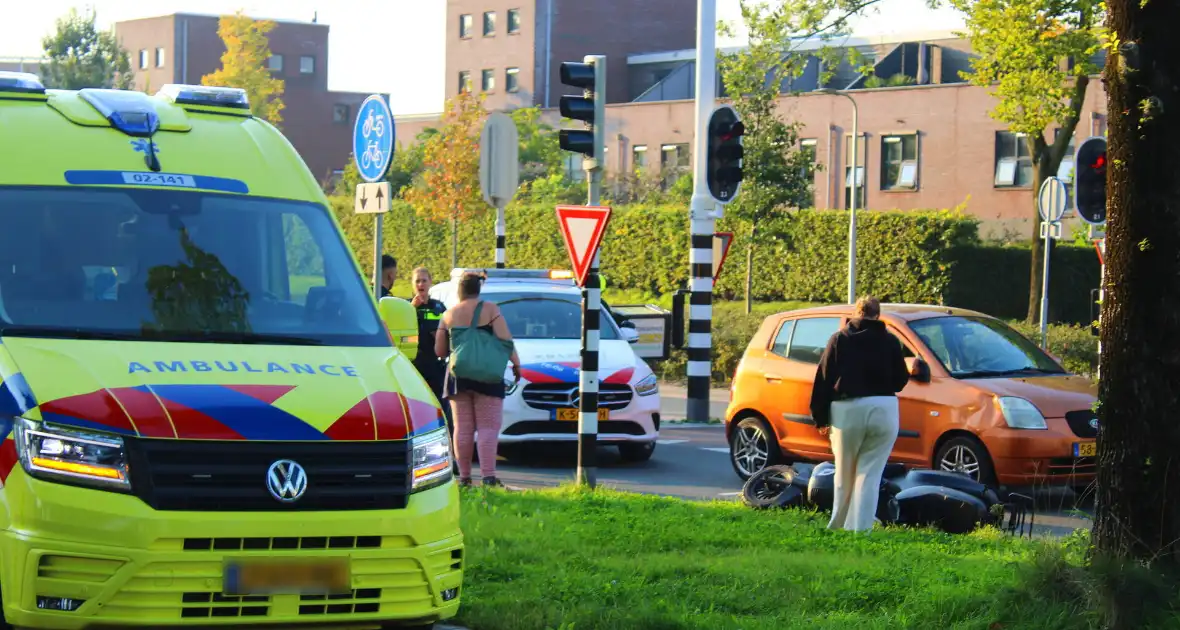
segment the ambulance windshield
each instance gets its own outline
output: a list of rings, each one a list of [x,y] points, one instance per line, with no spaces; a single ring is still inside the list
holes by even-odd
[[[0,187],[0,333],[10,335],[141,340],[318,345],[379,346],[389,343],[356,268],[325,207],[315,204],[231,195],[172,190],[21,187]]]

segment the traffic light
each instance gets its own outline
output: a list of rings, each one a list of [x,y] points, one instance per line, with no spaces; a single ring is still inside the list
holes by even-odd
[[[583,89],[583,96],[560,96],[559,109],[562,117],[582,121],[586,124],[587,130],[563,129],[559,131],[559,144],[561,149],[582,154],[593,160],[601,160],[603,150],[603,131],[605,96],[605,57],[593,55],[585,56],[584,62],[563,62],[560,67],[560,79],[562,84]]]
[[[1107,142],[1104,137],[1096,136],[1085,139],[1078,148],[1075,157],[1074,196],[1079,217],[1090,224],[1102,224],[1106,221]]]
[[[718,202],[724,204],[733,200],[737,193],[743,178],[742,166],[744,151],[743,145],[744,125],[740,120],[736,110],[729,106],[720,106],[712,113],[708,127],[708,138],[706,180],[711,195]]]

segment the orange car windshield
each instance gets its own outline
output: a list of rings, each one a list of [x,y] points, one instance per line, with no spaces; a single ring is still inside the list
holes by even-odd
[[[1020,374],[1066,374],[1056,362],[1035,344],[1001,321],[992,318],[957,316],[944,316],[910,322],[910,327],[935,355],[946,370],[955,378],[974,378],[1010,376]]]

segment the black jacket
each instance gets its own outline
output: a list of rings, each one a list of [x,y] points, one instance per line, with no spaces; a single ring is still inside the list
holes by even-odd
[[[873,396],[892,396],[904,389],[910,379],[900,343],[887,329],[881,320],[851,319],[847,326],[831,337],[822,355],[816,372],[810,405],[810,409],[817,427],[830,426],[830,405],[835,400]]]

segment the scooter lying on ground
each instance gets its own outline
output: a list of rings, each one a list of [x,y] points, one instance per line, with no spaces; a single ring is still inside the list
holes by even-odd
[[[907,470],[904,465],[891,463],[886,466],[882,477],[876,517],[884,525],[934,526],[948,533],[967,533],[981,526],[993,525],[1010,534],[1031,537],[1035,516],[1033,498],[1010,492],[1004,501],[990,488],[964,475],[952,472],[924,469]],[[831,511],[834,500],[834,484],[835,466],[831,461],[812,466],[804,464],[767,467],[750,477],[743,488],[742,496],[745,504],[757,509],[808,507],[823,511]]]

